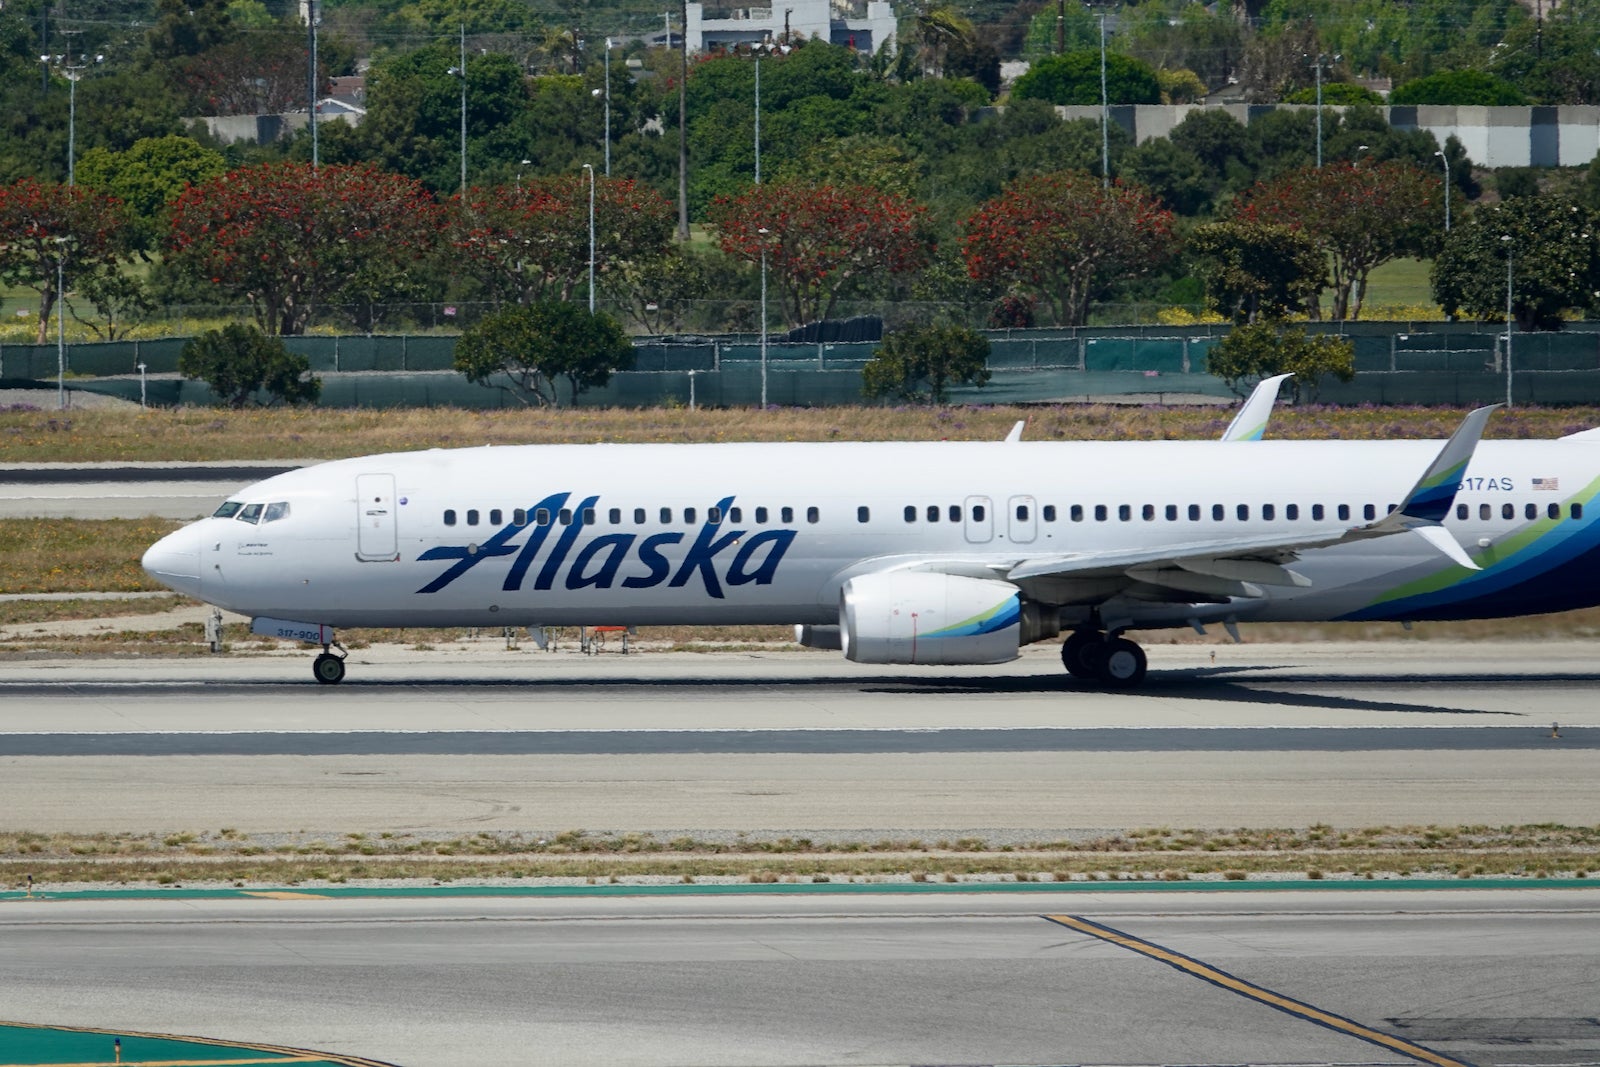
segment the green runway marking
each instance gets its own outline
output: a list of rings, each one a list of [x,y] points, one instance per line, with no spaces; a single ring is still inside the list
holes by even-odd
[[[1426,1048],[1403,1038],[1388,1034],[1237,977],[1194,958],[1081,917],[1068,915],[1044,915],[1047,920],[1145,956],[1214,985],[1282,1012],[1437,1067],[1474,1067],[1470,1063]]]
[[[307,1067],[391,1067],[379,1061],[270,1045],[243,1043],[172,1035],[0,1021],[0,1067],[154,1067],[243,1067],[247,1065],[303,1065]]]
[[[1190,882],[1140,881],[991,883],[769,883],[636,885],[519,885],[515,886],[437,885],[409,887],[364,887],[344,885],[321,887],[191,888],[148,887],[54,892],[36,886],[30,898],[25,892],[0,892],[0,904],[30,901],[117,900],[173,898],[190,900],[223,899],[321,900],[375,898],[484,897],[600,897],[623,896],[870,894],[1077,893],[1266,892],[1462,891],[1500,889],[1600,890],[1598,879],[1531,879],[1489,878],[1467,880],[1442,878],[1341,881],[1317,880]]]

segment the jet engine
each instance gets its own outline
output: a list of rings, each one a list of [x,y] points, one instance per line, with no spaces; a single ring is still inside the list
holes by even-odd
[[[846,659],[864,663],[949,665],[1002,663],[1016,658],[1023,639],[1024,607],[1018,587],[1003,581],[916,571],[897,571],[856,577],[846,582],[841,593],[840,630]]]

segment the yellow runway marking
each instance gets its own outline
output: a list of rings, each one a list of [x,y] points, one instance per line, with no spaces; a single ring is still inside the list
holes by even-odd
[[[109,1038],[137,1038],[192,1043],[219,1049],[232,1048],[271,1055],[272,1058],[149,1061],[124,1059],[120,1067],[233,1067],[237,1065],[315,1063],[340,1065],[344,1067],[394,1067],[389,1063],[358,1057],[261,1043],[241,1042],[182,1035],[10,1021],[0,1019],[0,1028],[103,1035]],[[109,1060],[86,1064],[0,1064],[0,1067],[119,1067]]]
[[[1388,1034],[1241,979],[1200,961],[1136,937],[1080,917],[1067,915],[1045,915],[1047,920],[1159,961],[1200,979],[1286,1013],[1382,1047],[1436,1067],[1475,1067],[1466,1061],[1436,1052],[1402,1038]]]
[[[241,895],[249,897],[279,900],[323,900],[332,899],[324,895],[285,891],[242,891]]]

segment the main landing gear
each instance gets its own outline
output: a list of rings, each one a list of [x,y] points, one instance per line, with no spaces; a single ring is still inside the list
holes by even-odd
[[[1112,688],[1132,688],[1144,679],[1147,669],[1147,659],[1143,650],[1137,643],[1119,636],[1109,635],[1097,630],[1074,630],[1062,644],[1062,660],[1067,671],[1074,677],[1097,682]]]
[[[325,685],[337,684],[343,680],[346,673],[345,660],[349,653],[336,642],[331,642],[323,646],[323,652],[317,656],[313,664],[313,674],[318,682]],[[337,654],[330,651],[330,647],[338,650]]]

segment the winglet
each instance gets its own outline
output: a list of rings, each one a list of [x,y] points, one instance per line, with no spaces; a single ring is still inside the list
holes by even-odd
[[[1464,420],[1408,495],[1404,503],[1388,518],[1395,519],[1400,517],[1431,524],[1438,524],[1448,515],[1461,484],[1463,475],[1479,442],[1488,418],[1500,405],[1496,404],[1473,410]],[[1396,522],[1396,525],[1409,526],[1415,523]]]
[[[1004,443],[1015,443],[1020,441],[1025,425],[1025,420],[1019,420],[1014,425],[1004,439]]]
[[[1294,376],[1291,374],[1283,374],[1261,380],[1241,407],[1220,439],[1225,442],[1242,441],[1257,441],[1263,437],[1282,382]]]

